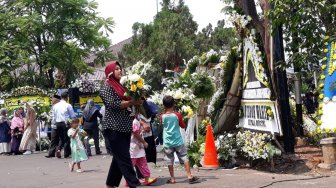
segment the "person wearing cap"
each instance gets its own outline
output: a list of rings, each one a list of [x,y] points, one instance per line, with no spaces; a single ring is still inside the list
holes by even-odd
[[[71,154],[70,143],[69,139],[67,136],[67,131],[69,128],[67,125],[70,120],[74,118],[76,118],[72,105],[66,102],[68,98],[68,94],[69,93],[65,92],[61,94],[61,98],[59,102],[53,105],[52,110],[52,121],[56,128],[56,135],[54,135],[54,136],[56,140],[54,144],[58,144],[56,153],[56,157],[61,158],[61,151],[63,147],[64,149],[64,158],[68,158]],[[47,158],[54,157],[54,151],[53,153],[54,148],[51,148],[51,151],[50,151],[48,156],[46,156]],[[59,140],[59,142],[57,142],[57,137]]]
[[[61,139],[60,138],[61,133],[60,135],[59,131],[60,129],[58,130],[53,118],[54,114],[53,113],[53,108],[51,111],[52,120],[51,123],[51,129],[52,127],[51,134],[51,140],[48,152],[47,158],[55,157],[56,149],[58,150],[59,144]],[[61,98],[59,95],[54,95],[52,99],[52,108],[58,103],[60,102]]]
[[[71,153],[70,141],[70,137],[67,136],[68,131],[70,127],[70,122],[71,120],[76,118],[76,115],[72,106],[72,105],[67,102],[69,98],[69,96],[68,92],[63,92],[61,95],[62,100],[60,102],[61,105],[63,110],[58,109],[60,113],[58,115],[61,124],[63,123],[63,119],[62,115],[64,115],[65,122],[66,126],[65,125],[64,140],[64,158],[66,158],[70,157]],[[56,119],[56,126],[58,122]]]

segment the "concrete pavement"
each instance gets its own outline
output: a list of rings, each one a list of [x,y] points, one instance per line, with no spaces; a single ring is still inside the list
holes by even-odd
[[[82,163],[82,168],[86,171],[82,173],[69,172],[68,165],[69,159],[55,159],[57,158],[48,159],[44,157],[44,153],[40,154],[35,154],[27,156],[0,156],[0,188],[91,188],[103,188],[112,157],[108,155],[94,156],[87,161]],[[152,177],[159,177],[159,181],[152,186],[157,186],[171,188],[182,188],[186,187],[191,188],[214,188],[219,187],[223,188],[230,187],[255,188],[274,187],[278,188],[283,187],[299,187],[304,186],[304,188],[329,187],[336,187],[336,177],[326,177],[286,174],[277,174],[252,170],[247,169],[227,170],[193,170],[193,174],[201,178],[201,182],[198,184],[189,185],[186,180],[186,177],[182,167],[176,167],[177,184],[171,185],[165,184],[169,176],[168,169],[163,165],[162,156],[159,156],[158,166],[150,165],[151,169]],[[124,179],[120,187],[124,187]]]

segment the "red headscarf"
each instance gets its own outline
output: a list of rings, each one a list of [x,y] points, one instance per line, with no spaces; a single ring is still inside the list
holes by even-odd
[[[108,65],[107,65],[105,69],[106,83],[110,85],[121,99],[126,100],[131,100],[131,98],[129,97],[124,96],[126,89],[121,85],[120,81],[115,78],[114,74],[117,64],[121,69],[121,67],[118,61],[113,61]]]

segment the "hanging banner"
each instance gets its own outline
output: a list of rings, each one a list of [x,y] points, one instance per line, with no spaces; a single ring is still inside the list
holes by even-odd
[[[321,75],[322,83],[324,83],[319,86],[323,90],[323,94],[320,95],[320,98],[323,99],[323,103],[320,105],[319,114],[322,114],[321,119],[321,129],[326,129],[335,130],[336,126],[335,122],[336,106],[336,41],[328,41],[328,45],[326,51],[327,55],[323,62],[322,69],[324,70],[324,74]]]
[[[73,106],[74,111],[77,117],[80,118],[82,115],[82,111],[80,107],[83,105],[86,105],[88,100],[91,99],[93,100],[95,104],[97,109],[100,110],[100,108],[104,105],[102,100],[99,95],[94,94],[92,95],[80,95],[79,98],[79,103],[75,103]]]
[[[278,134],[282,135],[282,132],[280,124],[279,115],[277,108],[276,101],[271,100],[272,93],[270,84],[270,77],[268,71],[267,64],[262,60],[261,53],[256,43],[250,38],[246,38],[244,41],[243,74],[243,86],[241,106],[240,110],[240,114],[239,127],[258,131],[262,131],[269,132],[273,134]]]
[[[45,106],[49,106],[51,105],[50,101],[50,97],[46,96],[41,96],[35,95],[37,96],[29,96],[13,97],[4,99],[4,107],[8,109],[9,110],[15,109],[19,107],[22,107],[22,102],[35,102],[40,104],[38,105]]]
[[[103,102],[99,95],[82,95],[84,96],[79,96],[79,104],[82,105],[87,104],[87,102],[90,98],[91,99],[94,101],[96,105],[100,105],[101,107],[103,104]]]

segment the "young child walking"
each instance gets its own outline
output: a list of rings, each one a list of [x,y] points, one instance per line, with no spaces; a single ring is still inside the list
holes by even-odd
[[[158,180],[155,178],[150,178],[150,171],[147,163],[145,149],[146,148],[148,147],[148,143],[145,141],[141,135],[142,129],[140,117],[137,113],[133,122],[133,127],[131,140],[130,149],[130,153],[133,166],[138,168],[140,172],[144,178],[145,179],[144,184],[148,186],[156,182]],[[126,186],[128,186],[127,182],[126,181]]]
[[[178,157],[180,162],[184,162],[185,169],[187,174],[188,180],[190,184],[198,183],[199,178],[193,177],[191,173],[190,166],[187,154],[187,149],[185,145],[180,131],[180,127],[185,129],[185,124],[182,115],[179,113],[174,111],[175,103],[173,96],[165,96],[163,99],[163,104],[165,109],[165,113],[161,115],[161,122],[163,125],[163,145],[165,154],[168,160],[168,167],[171,178],[166,182],[173,185],[176,181],[174,174],[174,152]]]
[[[68,136],[70,137],[71,143],[70,141],[71,152],[72,162],[68,164],[71,171],[72,173],[74,170],[75,165],[77,165],[77,169],[76,172],[80,173],[84,172],[82,171],[80,163],[83,161],[87,160],[88,158],[81,140],[80,137],[80,135],[86,134],[84,130],[79,128],[79,119],[75,119],[71,121],[71,127],[68,131]]]

